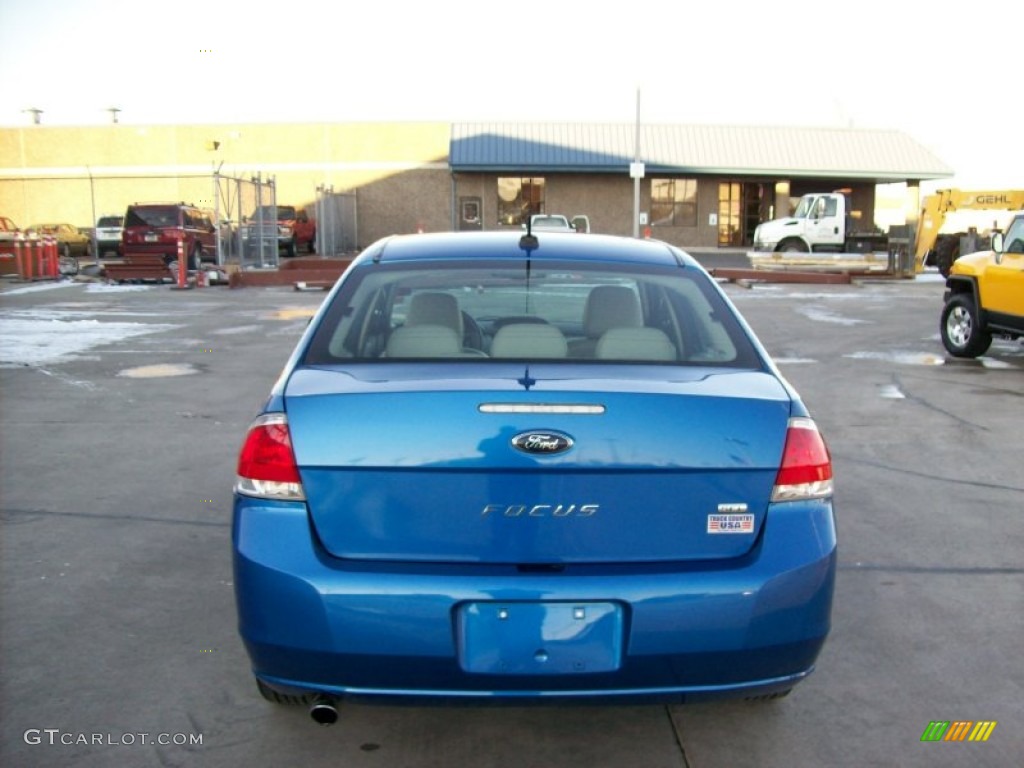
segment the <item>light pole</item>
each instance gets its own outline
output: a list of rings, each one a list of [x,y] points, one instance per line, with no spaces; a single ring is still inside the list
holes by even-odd
[[[634,161],[630,165],[630,175],[634,181],[633,233],[634,238],[639,237],[640,201],[640,181],[644,176],[644,165],[640,159],[640,89],[637,87],[636,105]]]

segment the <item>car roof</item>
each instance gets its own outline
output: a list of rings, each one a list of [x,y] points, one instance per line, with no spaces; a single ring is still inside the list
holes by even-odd
[[[474,259],[519,260],[525,256],[523,232],[494,231],[488,232],[432,233],[393,236],[381,240],[369,247],[356,259],[356,263],[371,261],[386,263],[413,261]],[[531,260],[580,260],[600,262],[630,262],[666,266],[680,265],[697,266],[697,262],[684,252],[664,242],[610,235],[549,232],[545,231],[532,234],[536,245],[528,250]]]

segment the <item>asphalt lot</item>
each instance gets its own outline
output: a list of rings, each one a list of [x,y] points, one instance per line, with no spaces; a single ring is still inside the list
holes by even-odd
[[[494,708],[343,705],[336,727],[317,727],[302,708],[274,707],[256,693],[235,627],[230,556],[230,491],[239,443],[322,293],[277,288],[176,291],[164,286],[119,289],[93,285],[0,285],[0,660],[0,763],[9,766],[234,766],[238,765],[712,767],[1024,765],[1024,557],[1024,478],[1021,471],[1024,346],[999,341],[980,363],[947,360],[938,337],[942,282],[921,279],[834,286],[725,287],[811,409],[833,450],[841,557],[832,632],[815,673],[786,699],[769,703],[730,702],[676,706]],[[998,722],[987,743],[921,743],[922,733],[933,720]]]

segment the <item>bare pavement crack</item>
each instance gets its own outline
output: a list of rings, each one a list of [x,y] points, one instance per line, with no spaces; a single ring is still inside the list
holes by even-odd
[[[683,743],[683,738],[676,720],[672,714],[672,707],[667,705],[664,708],[674,739],[680,755],[682,768],[690,768],[690,763],[687,757],[685,747]]]
[[[226,528],[230,527],[230,521],[200,520],[192,520],[177,518],[166,518],[138,515],[86,512],[69,512],[41,509],[31,509],[1,508],[0,513],[0,520],[8,521],[29,522],[32,518],[45,517],[55,517],[102,520],[114,520],[124,522],[152,523],[168,525]]]
[[[1024,492],[1024,487],[952,477],[924,472],[858,457],[853,457],[840,453],[833,453],[834,458],[839,458],[843,461],[899,474],[904,474],[940,482],[961,486],[975,487],[1016,492]]]

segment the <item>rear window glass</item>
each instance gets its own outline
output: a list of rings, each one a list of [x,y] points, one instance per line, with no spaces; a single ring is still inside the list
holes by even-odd
[[[123,217],[119,216],[107,216],[105,217],[100,217],[97,223],[97,227],[111,228],[116,227],[122,227]]]
[[[179,227],[179,208],[175,206],[147,206],[129,208],[126,214],[124,225],[126,227],[140,226],[157,227]]]
[[[291,220],[296,219],[296,209],[292,206],[264,206],[255,209],[250,218],[252,219]]]
[[[342,362],[445,359],[465,361],[496,360],[580,361],[717,365],[752,368],[761,367],[760,358],[733,313],[706,274],[692,270],[568,262],[520,263],[450,263],[364,265],[350,272],[313,335],[303,362],[309,365],[330,365]]]

